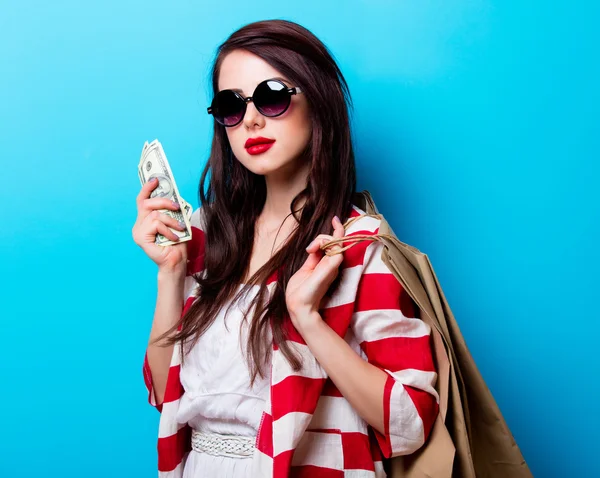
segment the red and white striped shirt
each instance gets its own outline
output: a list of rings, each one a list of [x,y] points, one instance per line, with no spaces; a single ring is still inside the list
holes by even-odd
[[[414,452],[425,443],[438,412],[438,396],[434,386],[437,376],[434,366],[430,341],[430,327],[418,318],[418,308],[381,258],[383,244],[377,241],[362,241],[344,252],[344,260],[340,267],[341,283],[334,294],[324,300],[321,314],[326,323],[342,337],[364,359],[388,373],[384,391],[384,435],[372,428],[361,418],[328,377],[287,317],[289,344],[302,358],[302,368],[294,372],[275,343],[273,349],[271,377],[271,396],[264,409],[256,440],[253,461],[253,477],[372,478],[385,476],[382,459]],[[151,374],[146,354],[142,371],[149,394],[148,402],[162,412],[159,423],[158,458],[159,478],[181,478],[185,461],[191,448],[191,428],[185,423],[177,423],[176,416],[179,402],[184,390],[179,379],[180,365],[180,348],[175,344],[163,404],[157,404],[153,392]],[[189,261],[184,296],[184,313],[194,301],[195,282],[192,275],[202,271],[204,266],[204,239],[200,208],[192,216],[193,239],[187,243]],[[378,232],[380,220],[365,215],[346,228],[346,235],[373,235]],[[353,206],[351,218],[365,214],[360,208]]]

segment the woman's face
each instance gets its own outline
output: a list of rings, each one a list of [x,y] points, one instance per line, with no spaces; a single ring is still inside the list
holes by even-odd
[[[292,95],[290,107],[281,115],[276,117],[267,117],[258,112],[253,102],[247,103],[247,109],[242,122],[235,126],[225,128],[234,155],[248,170],[259,175],[293,175],[301,166],[303,153],[311,137],[311,123],[306,99],[303,93]],[[256,55],[244,50],[234,50],[225,56],[222,62],[218,82],[219,91],[226,89],[235,89],[244,97],[252,96],[257,85],[267,79],[280,78],[288,88],[297,86],[286,79],[282,74]],[[258,154],[249,154],[255,150],[245,147],[248,139],[259,137],[276,140],[269,149]]]

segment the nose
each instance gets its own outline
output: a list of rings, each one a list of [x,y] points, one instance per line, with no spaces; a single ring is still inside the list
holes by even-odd
[[[247,107],[243,122],[246,128],[249,129],[256,127],[260,128],[264,127],[265,122],[265,118],[256,108],[253,102],[249,101],[247,104]]]

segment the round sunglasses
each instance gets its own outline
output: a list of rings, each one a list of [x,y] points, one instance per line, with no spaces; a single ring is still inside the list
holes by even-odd
[[[246,112],[248,102],[253,101],[256,108],[261,114],[267,117],[275,117],[281,115],[287,110],[290,105],[292,95],[302,93],[299,87],[288,88],[282,81],[275,79],[268,79],[259,83],[250,97],[243,97],[239,92],[229,89],[222,90],[217,93],[213,99],[211,107],[207,108],[207,112],[213,115],[214,119],[220,124],[226,127],[230,127],[238,125],[243,119]]]

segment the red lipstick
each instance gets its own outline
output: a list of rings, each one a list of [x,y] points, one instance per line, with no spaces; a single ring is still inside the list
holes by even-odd
[[[257,137],[253,138],[248,138],[244,146],[249,154],[256,155],[264,152],[271,148],[275,140],[273,139],[261,137]]]

